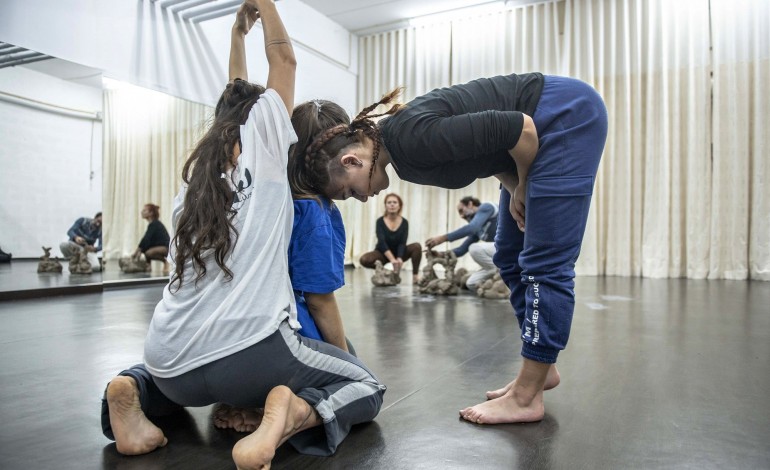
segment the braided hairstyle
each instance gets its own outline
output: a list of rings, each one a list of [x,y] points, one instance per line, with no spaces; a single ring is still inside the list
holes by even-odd
[[[356,116],[350,124],[341,124],[327,129],[318,135],[305,151],[304,164],[298,171],[303,172],[303,180],[318,193],[327,194],[334,191],[331,187],[332,177],[344,174],[345,170],[338,158],[344,151],[353,146],[363,146],[368,138],[373,142],[372,165],[369,172],[370,181],[373,174],[378,157],[382,141],[378,127],[373,119],[381,116],[392,115],[404,107],[394,102],[400,94],[403,89],[397,88],[383,96],[380,100],[365,108]],[[380,105],[390,105],[389,109],[383,113],[373,115],[372,111]]]
[[[227,179],[223,177],[228,167],[235,164],[234,147],[236,143],[240,144],[240,126],[246,122],[249,112],[265,88],[240,79],[236,79],[227,85],[216,106],[212,125],[195,147],[183,167],[183,181],[188,185],[184,200],[184,208],[176,224],[176,231],[172,244],[176,246],[174,258],[176,266],[170,284],[178,290],[183,282],[186,262],[191,259],[196,282],[205,276],[207,270],[204,258],[211,256],[224,273],[226,281],[233,279],[233,272],[225,265],[225,259],[237,241],[239,235],[232,222],[235,212],[232,208],[234,192]]]
[[[292,193],[293,199],[315,199],[320,205],[319,192],[304,170],[306,153],[308,148],[314,140],[322,131],[340,125],[350,125],[350,118],[346,111],[336,103],[325,100],[313,100],[301,104],[295,107],[292,114],[291,121],[298,140],[289,150],[288,177]]]

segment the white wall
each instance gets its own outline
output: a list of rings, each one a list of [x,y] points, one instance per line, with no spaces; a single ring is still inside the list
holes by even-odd
[[[5,42],[101,70],[104,76],[169,94],[184,99],[213,106],[226,84],[230,31],[234,15],[196,24],[185,21],[147,0],[1,0],[0,5],[0,41]],[[58,246],[70,224],[79,216],[91,216],[101,208],[102,128],[100,123],[60,116],[0,101],[0,246],[18,257],[38,257],[42,252],[39,246]],[[277,6],[294,44],[298,62],[296,103],[317,97],[336,101],[351,113],[356,112],[357,41],[348,31],[298,0],[282,0]],[[89,89],[19,68],[14,68],[0,83],[0,91],[79,109],[102,110],[101,90]],[[264,84],[267,70],[261,28],[257,25],[247,39],[250,80]]]
[[[209,105],[214,105],[226,82],[230,29],[234,16],[225,17],[196,24],[184,21],[148,0],[3,0],[0,4],[0,41],[6,42],[102,70],[105,76],[170,94],[174,96]],[[299,67],[297,99],[333,97],[352,112],[355,105],[356,85],[356,41],[346,30],[298,0],[282,0],[277,5],[290,35],[294,38]],[[255,27],[248,41],[250,58],[263,57],[261,30]],[[264,70],[264,63],[252,59],[253,81],[260,81],[258,70]]]
[[[96,113],[102,111],[102,94],[100,89],[75,84],[20,67],[0,69],[0,202],[0,246],[15,257],[37,257],[42,255],[41,245],[54,247],[52,254],[60,255],[58,244],[66,239],[66,232],[77,217],[92,216],[101,209],[102,187],[102,124],[98,121],[69,116],[24,105],[12,103],[1,98],[16,95],[24,103],[27,99],[60,107]]]

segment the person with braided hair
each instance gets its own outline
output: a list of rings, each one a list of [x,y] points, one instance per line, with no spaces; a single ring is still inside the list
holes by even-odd
[[[304,165],[304,155],[308,146],[319,132],[339,124],[349,124],[350,119],[346,111],[334,102],[317,99],[297,105],[292,115],[292,123],[299,140],[290,150],[288,167],[289,181],[294,201],[294,219],[288,255],[290,276],[298,311],[298,320],[302,327],[298,334],[314,339],[325,341],[353,354],[355,350],[346,338],[341,316],[334,292],[344,285],[344,258],[346,239],[341,213],[333,201],[315,191],[303,180],[299,165]]]
[[[308,149],[305,168],[313,185],[333,199],[355,198],[363,202],[389,185],[385,167],[391,164],[401,180],[452,189],[465,187],[476,179],[496,176],[501,184],[494,262],[511,291],[511,301],[521,332],[523,362],[516,378],[501,389],[487,392],[487,401],[460,410],[460,417],[471,422],[487,424],[540,421],[544,415],[543,391],[557,386],[561,379],[555,365],[559,353],[567,345],[574,307],[574,270],[587,220],[594,183],[607,134],[607,111],[599,94],[587,84],[570,78],[528,73],[478,79],[464,84],[434,90],[402,106],[394,104],[398,89],[362,111],[349,126],[337,126],[322,133]],[[377,105],[391,106],[384,114],[372,113]],[[386,116],[375,124],[372,118]]]
[[[289,181],[294,201],[294,217],[288,255],[289,274],[297,308],[297,319],[300,325],[299,334],[307,338],[324,341],[356,356],[354,347],[346,337],[342,319],[334,292],[344,285],[344,267],[345,231],[340,211],[333,202],[324,196],[315,193],[304,184],[296,169],[296,162],[304,163],[304,151],[316,134],[329,127],[351,122],[347,112],[337,104],[329,101],[317,99],[300,104],[294,108],[291,119],[298,140],[289,150],[288,169]],[[233,407],[220,402],[215,408],[212,421],[216,427],[224,429],[230,428],[240,432],[253,432],[260,425],[263,410]]]
[[[332,455],[354,424],[371,421],[379,412],[386,387],[354,356],[330,344],[302,337],[289,275],[287,255],[293,217],[293,206],[287,170],[289,148],[297,139],[290,120],[293,103],[296,62],[291,43],[272,0],[248,0],[239,8],[231,35],[229,82],[217,105],[212,125],[195,147],[183,169],[184,185],[176,198],[173,211],[174,237],[169,248],[173,275],[154,311],[145,343],[144,362],[122,372],[107,385],[102,406],[103,434],[116,441],[118,452],[128,455],[144,454],[168,443],[164,433],[147,418],[171,413],[183,406],[204,406],[216,403],[247,409],[265,408],[263,418],[256,430],[236,443],[232,453],[237,468],[269,468],[277,448],[286,441],[305,455]],[[268,67],[267,88],[247,82],[244,38],[259,17],[262,21]]]

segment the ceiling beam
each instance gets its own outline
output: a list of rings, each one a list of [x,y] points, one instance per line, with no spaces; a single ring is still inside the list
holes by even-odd
[[[161,8],[168,8],[168,7],[176,5],[183,2],[187,1],[189,0],[160,0],[160,4]]]
[[[194,23],[197,23],[233,14],[240,8],[240,5],[216,12],[214,12],[204,15],[192,18],[190,21]]]
[[[209,6],[196,10],[187,12],[179,16],[183,19],[188,20],[211,13],[216,12],[238,6],[240,6],[243,0],[228,0],[226,1],[216,2]]]
[[[187,2],[183,3],[180,5],[169,8],[169,10],[175,13],[199,6],[200,5],[211,2],[211,0],[194,0]]]
[[[15,54],[4,55],[0,56],[0,65],[24,60],[43,56],[45,55],[38,52],[30,51],[22,53],[14,55]]]

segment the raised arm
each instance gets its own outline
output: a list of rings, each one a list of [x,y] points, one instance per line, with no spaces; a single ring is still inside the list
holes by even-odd
[[[266,54],[269,68],[268,74],[267,87],[275,90],[281,97],[290,116],[293,110],[294,102],[296,60],[290,38],[284,27],[273,1],[269,0],[247,0],[246,4],[257,9],[262,21]]]
[[[244,39],[259,16],[257,10],[252,6],[244,3],[239,9],[236,14],[236,19],[231,32],[231,44],[229,62],[229,81],[232,82],[236,79],[240,79],[248,81],[248,76],[245,52],[245,43]]]

